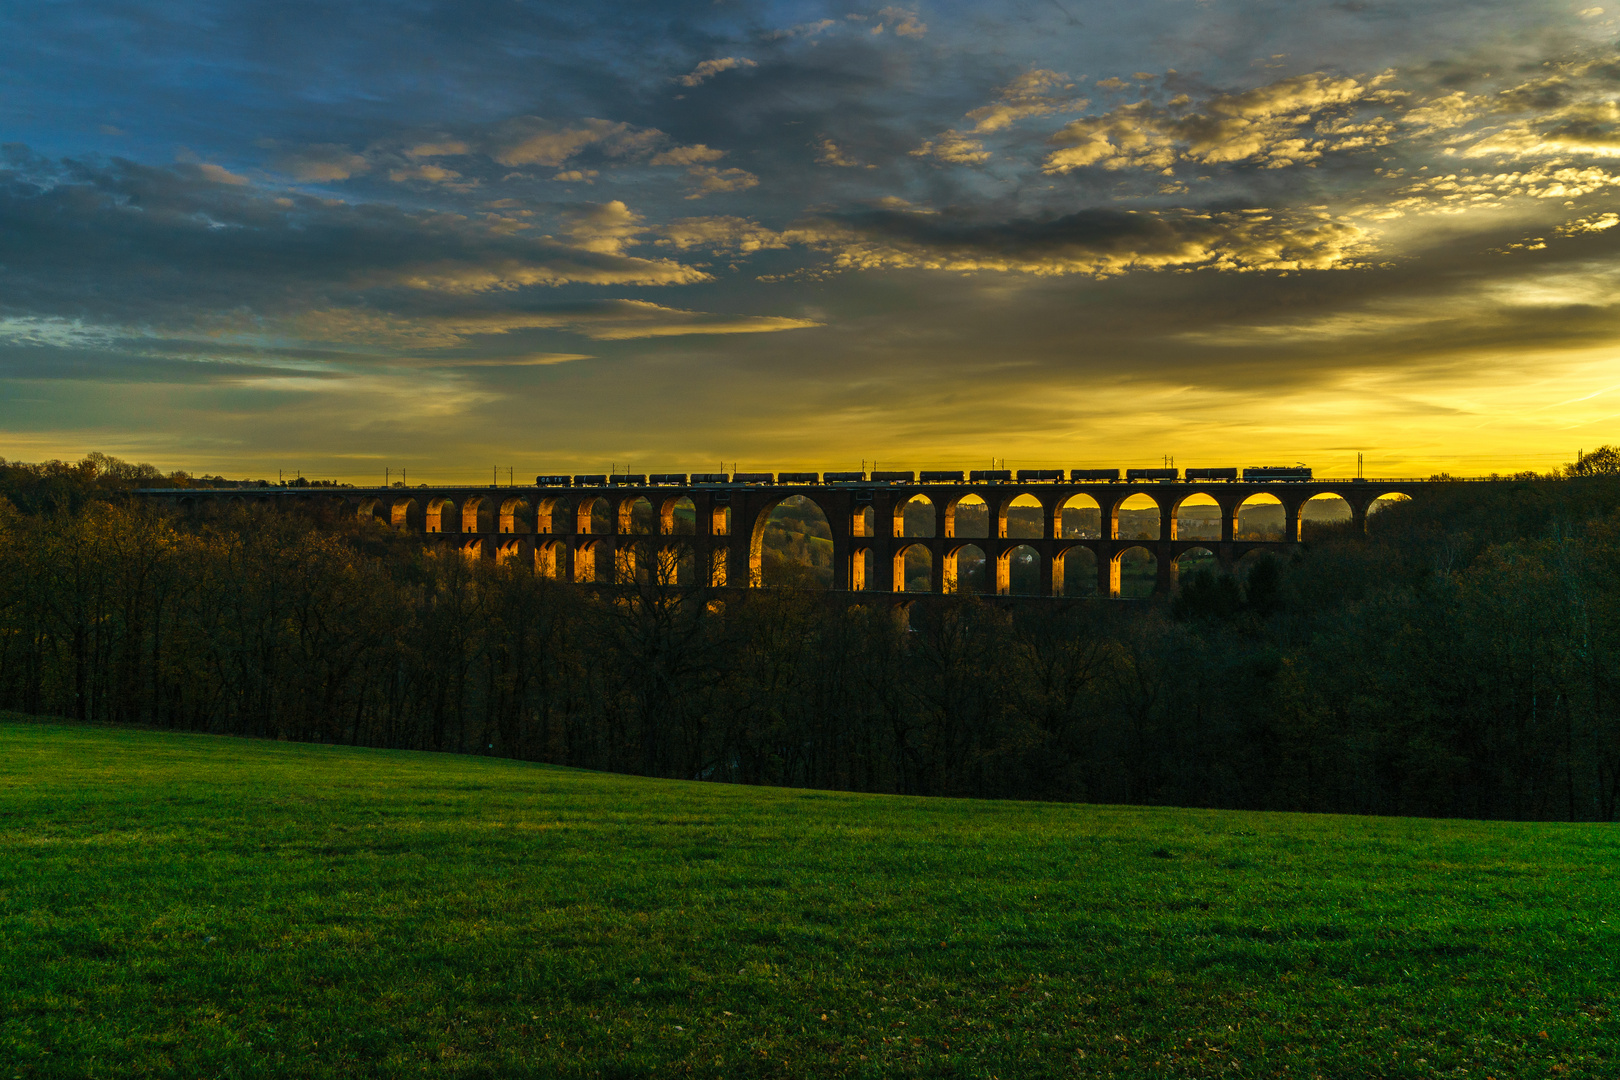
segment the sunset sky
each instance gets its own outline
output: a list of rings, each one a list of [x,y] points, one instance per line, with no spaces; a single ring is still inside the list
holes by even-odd
[[[117,3],[9,4],[0,15],[0,456],[28,461],[102,451],[169,469],[368,481],[405,467],[413,483],[567,471],[858,468],[1078,466],[1311,464],[1319,473],[1397,476],[1547,469],[1620,435],[1620,7],[1528,2],[1139,0],[861,5],[713,2]]]

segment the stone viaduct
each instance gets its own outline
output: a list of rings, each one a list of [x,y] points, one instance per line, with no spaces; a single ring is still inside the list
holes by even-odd
[[[1062,596],[1071,554],[1085,550],[1084,572],[1096,574],[1096,596],[1119,597],[1122,556],[1139,547],[1155,557],[1158,594],[1172,590],[1179,557],[1192,550],[1207,549],[1228,570],[1252,550],[1288,551],[1300,542],[1301,508],[1314,496],[1337,495],[1348,504],[1355,529],[1363,530],[1370,505],[1381,496],[1416,496],[1426,482],[1408,480],[1184,479],[1170,469],[1162,479],[1088,479],[1098,471],[1031,470],[1012,473],[870,473],[692,474],[541,476],[533,486],[295,487],[142,490],[142,496],[171,506],[192,506],[223,500],[280,505],[339,503],[342,509],[481,558],[523,560],[547,576],[582,582],[626,582],[649,570],[646,559],[667,560],[669,583],[747,588],[761,584],[761,544],[771,510],[796,495],[817,504],[831,528],[834,591],[904,592],[907,551],[919,545],[930,553],[930,592],[946,592],[956,587],[959,559],[973,547],[984,556],[990,590],[1003,595],[1012,589],[1012,559],[1038,562],[1040,596]],[[1280,501],[1285,523],[1281,540],[1237,539],[1238,508],[1258,494]],[[1206,495],[1219,507],[1219,539],[1178,538],[1178,518],[1187,499]],[[1159,539],[1135,539],[1119,534],[1122,503],[1144,495],[1159,511]],[[1101,526],[1089,535],[1065,535],[1063,509],[1080,495],[1095,504]],[[1040,536],[1011,535],[1008,517],[1015,501],[1039,504]],[[932,536],[906,535],[904,507],[921,496],[932,511]],[[957,511],[965,502],[983,501],[988,535],[960,536]]]

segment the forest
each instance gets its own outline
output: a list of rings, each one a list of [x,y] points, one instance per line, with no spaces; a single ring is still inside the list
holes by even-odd
[[[0,709],[86,721],[292,740],[497,755],[641,775],[877,792],[1255,809],[1548,820],[1615,820],[1620,781],[1620,454],[1605,447],[1553,475],[1445,484],[1371,517],[1367,536],[1319,525],[1294,557],[1259,559],[1237,578],[1207,567],[1182,577],[1177,595],[1163,602],[1039,601],[994,604],[968,592],[898,610],[885,601],[848,604],[812,587],[767,589],[721,602],[704,588],[583,588],[539,577],[529,568],[434,552],[380,524],[274,510],[166,516],[126,494],[158,479],[156,471],[95,454],[81,462],[0,465]],[[786,535],[807,546],[808,525]]]

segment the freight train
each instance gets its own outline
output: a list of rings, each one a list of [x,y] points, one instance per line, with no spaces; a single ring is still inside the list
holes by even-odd
[[[679,474],[542,474],[535,477],[536,487],[659,486],[691,486],[736,484],[760,485],[779,484],[836,484],[859,483],[905,485],[947,483],[986,484],[1014,484],[1014,471],[1004,470],[946,470],[849,472],[713,473]],[[1187,468],[1184,474],[1175,468],[1135,468],[1122,471],[1125,482],[1237,482],[1241,474],[1238,468]],[[1250,483],[1307,482],[1314,478],[1310,467],[1298,465],[1242,468],[1241,479]],[[1068,470],[1067,479],[1070,483],[1121,482],[1121,469],[1086,468]],[[1064,483],[1066,473],[1061,469],[1020,469],[1016,474],[1016,483]]]

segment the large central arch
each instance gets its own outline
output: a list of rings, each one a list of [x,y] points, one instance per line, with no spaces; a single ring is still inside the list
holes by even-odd
[[[826,510],[813,499],[803,495],[792,494],[772,502],[758,513],[751,531],[749,554],[750,583],[754,588],[769,585],[805,588],[830,588],[833,582],[833,534]]]

